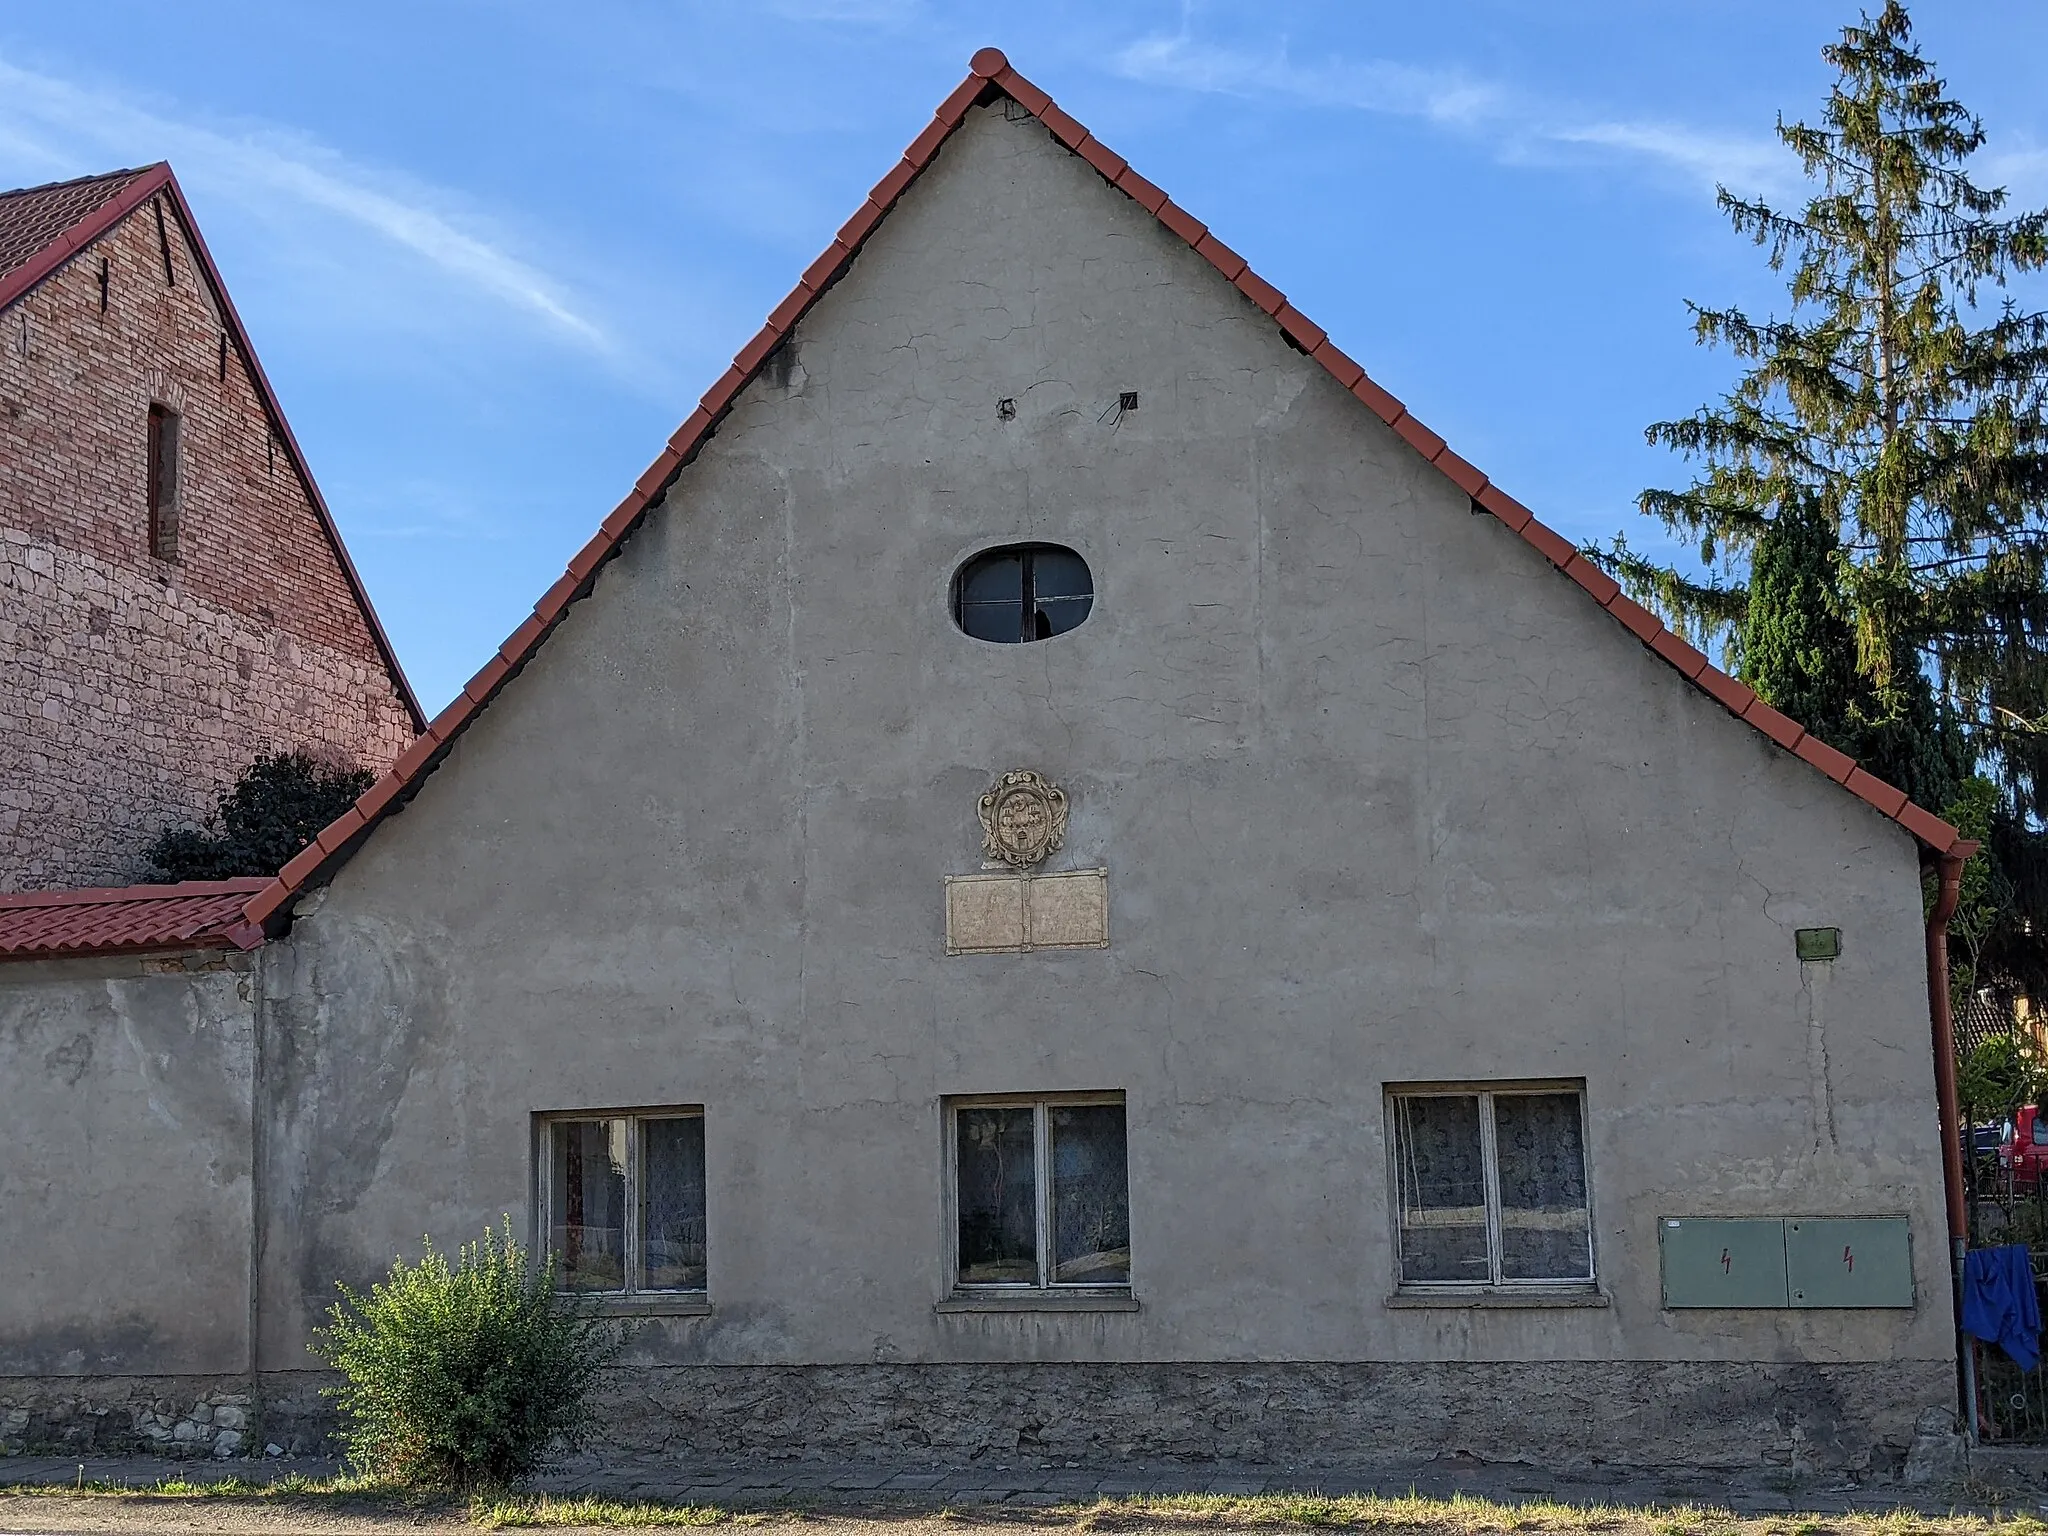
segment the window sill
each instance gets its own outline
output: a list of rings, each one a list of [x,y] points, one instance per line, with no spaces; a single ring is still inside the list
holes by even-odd
[[[707,1296],[687,1293],[661,1294],[650,1293],[627,1295],[585,1295],[580,1298],[594,1315],[602,1317],[705,1316],[713,1313],[713,1307]],[[577,1293],[558,1293],[566,1299],[577,1300]]]
[[[1137,1312],[1140,1308],[1139,1300],[1127,1293],[1068,1293],[1036,1290],[1016,1293],[957,1293],[935,1304],[934,1311],[941,1314],[1051,1313],[1064,1312]]]
[[[1532,1289],[1505,1290],[1430,1291],[1412,1290],[1397,1291],[1386,1296],[1384,1303],[1390,1309],[1432,1309],[1455,1308],[1478,1309],[1608,1308],[1612,1300],[1605,1292],[1585,1289]]]

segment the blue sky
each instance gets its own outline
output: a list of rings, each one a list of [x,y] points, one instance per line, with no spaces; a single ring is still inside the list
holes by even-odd
[[[1634,493],[1685,471],[1641,440],[1646,421],[1690,410],[1729,381],[1729,361],[1691,346],[1682,301],[1775,303],[1771,275],[1712,209],[1714,183],[1784,197],[1798,188],[1770,130],[1775,114],[1814,115],[1830,76],[1817,51],[1855,10],[1837,0],[1434,0],[948,4],[935,0],[578,0],[359,0],[345,7],[270,0],[102,1],[0,9],[0,186],[170,158],[400,653],[430,712],[447,700],[521,619],[772,307],[989,42],[1243,254],[1468,458],[1575,540],[1635,528]],[[1993,135],[1979,175],[2048,204],[2048,103],[2038,89],[2048,18],[2039,0],[1923,0],[1913,8],[1920,42]]]

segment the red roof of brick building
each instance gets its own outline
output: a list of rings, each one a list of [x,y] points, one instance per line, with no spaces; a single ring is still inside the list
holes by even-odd
[[[0,895],[0,959],[47,959],[179,949],[225,949],[239,947],[229,933],[242,919],[242,908],[252,895],[270,883],[261,877],[158,885]]]
[[[6,279],[106,205],[145,171],[128,169],[0,193],[0,292],[6,292]]]

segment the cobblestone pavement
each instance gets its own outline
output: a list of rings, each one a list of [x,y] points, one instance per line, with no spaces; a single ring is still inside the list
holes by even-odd
[[[586,1457],[533,1479],[535,1491],[729,1506],[894,1507],[913,1509],[1058,1506],[1108,1497],[1160,1493],[1260,1494],[1287,1493],[1467,1496],[1511,1504],[1536,1500],[1641,1508],[1695,1504],[1748,1513],[1876,1511],[1912,1508],[1930,1514],[1996,1510],[2040,1514],[2048,1510],[2048,1494],[2020,1492],[1964,1498],[1942,1491],[1748,1473],[1737,1477],[1647,1473],[1637,1469],[1552,1474],[1531,1465],[1451,1457],[1341,1469],[1293,1470],[1213,1464],[1088,1466],[1017,1459],[963,1469],[901,1464],[806,1461],[736,1462],[690,1457],[597,1461]],[[203,1482],[234,1478],[266,1483],[293,1473],[321,1479],[340,1470],[334,1460],[303,1457],[198,1462],[135,1457],[56,1458],[24,1455],[0,1458],[0,1485],[61,1486],[84,1480],[144,1487],[172,1476]]]

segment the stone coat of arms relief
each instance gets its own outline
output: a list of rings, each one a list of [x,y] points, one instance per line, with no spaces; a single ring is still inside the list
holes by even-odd
[[[979,815],[984,834],[984,854],[988,859],[1024,868],[1036,865],[1063,846],[1067,822],[1067,796],[1063,790],[1033,770],[1016,770],[1003,774],[979,801]]]
[[[1002,773],[977,804],[985,861],[1009,867],[988,873],[946,876],[946,946],[948,954],[1025,953],[1042,949],[1107,948],[1107,871],[1098,869],[1046,873],[1035,868],[1063,847],[1067,830],[1069,801],[1066,791],[1036,771],[1020,769]]]

